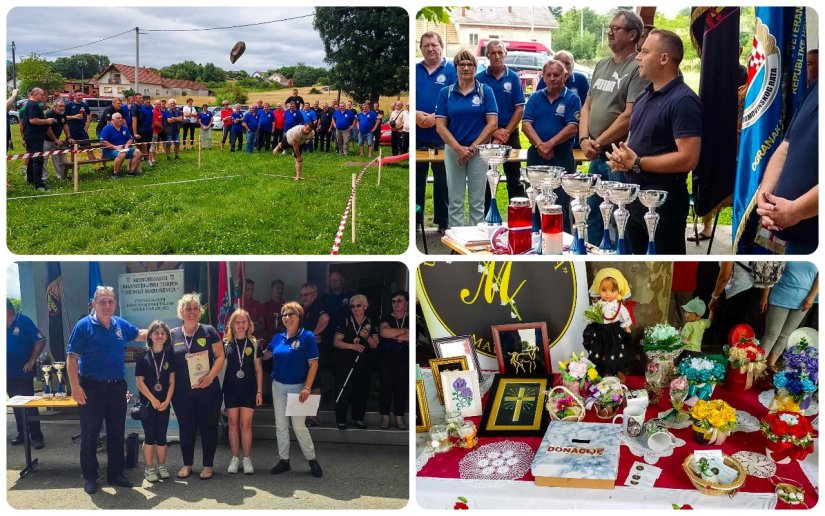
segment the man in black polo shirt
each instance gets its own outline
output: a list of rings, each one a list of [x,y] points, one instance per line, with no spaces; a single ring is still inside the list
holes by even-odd
[[[683,57],[683,45],[678,35],[667,30],[652,30],[637,57],[640,76],[651,83],[633,104],[628,141],[614,145],[608,155],[608,164],[613,171],[620,172],[623,182],[639,184],[642,190],[654,189],[668,191],[667,201],[657,210],[661,218],[655,236],[657,252],[661,254],[685,254],[685,228],[689,206],[689,199],[686,181],[688,173],[698,163],[701,140],[702,107],[698,96],[685,84],[678,67]],[[649,238],[643,214],[648,210],[637,200],[629,208],[631,215],[627,226],[626,237],[633,254],[645,254]]]
[[[131,125],[130,130],[136,142],[140,142],[140,132],[142,120],[142,116],[141,107],[143,103],[143,95],[140,93],[136,93],[134,97],[134,103],[129,106]]]
[[[817,249],[818,240],[818,80],[810,88],[805,99],[791,121],[783,141],[771,157],[757,195],[757,212],[761,217],[761,224],[786,242],[785,254],[811,254]]]
[[[35,87],[30,92],[29,99],[21,115],[21,122],[23,129],[23,137],[27,153],[38,153],[43,152],[47,129],[56,122],[54,118],[46,118],[42,109],[41,105],[45,97],[44,91],[40,88]],[[29,158],[26,168],[27,183],[32,184],[36,190],[48,190],[43,179],[44,156]]]
[[[312,394],[321,394],[322,378],[328,378],[332,375],[323,371],[331,371],[334,366],[332,355],[332,340],[324,341],[330,326],[330,317],[318,295],[317,285],[313,283],[305,283],[300,288],[299,294],[304,313],[301,323],[302,327],[314,333],[319,353],[319,370],[315,377],[312,388]],[[308,426],[317,426],[317,417],[311,418]]]
[[[300,105],[304,104],[304,100],[298,93],[298,89],[294,88],[292,91],[292,95],[286,99],[283,105],[288,106],[290,102],[295,102],[296,109],[300,109]]]
[[[54,101],[52,109],[48,110],[45,116],[54,119],[55,123],[48,127],[46,139],[44,143],[44,152],[61,150],[66,146],[60,137],[65,134],[66,138],[70,144],[74,144],[75,140],[70,137],[70,133],[65,112],[65,102],[60,97]],[[62,154],[55,154],[50,156],[55,170],[55,176],[60,179],[66,179],[66,171],[67,165]],[[46,180],[48,174],[45,173],[43,179]],[[44,165],[44,173],[47,169]]]

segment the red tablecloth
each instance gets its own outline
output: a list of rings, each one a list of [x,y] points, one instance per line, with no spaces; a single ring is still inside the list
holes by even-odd
[[[702,446],[694,440],[692,428],[672,429],[674,435],[686,441],[686,445],[674,449],[673,456],[662,457],[655,465],[663,470],[656,483],[656,487],[694,490],[682,468],[682,461],[696,449],[713,449],[719,446]],[[423,467],[417,476],[443,478],[459,478],[459,461],[470,451],[458,448],[454,448],[445,453],[437,454]],[[735,408],[749,413],[760,420],[769,410],[759,402],[758,396],[762,389],[757,388],[741,393],[735,393],[724,390],[724,385],[718,385],[714,391],[713,398],[721,398]],[[724,454],[731,455],[739,451],[752,451],[765,454],[765,439],[760,430],[752,433],[736,432],[729,436],[721,447]],[[794,461],[789,464],[777,464],[776,475],[795,480],[802,485],[806,493],[805,500],[808,507],[813,507],[818,501],[817,494],[798,462]],[[616,485],[622,485],[635,461],[643,462],[643,458],[633,455],[626,446],[621,446],[618,474]],[[741,492],[767,493],[774,492],[775,488],[769,479],[748,476]],[[542,437],[506,437],[490,438],[480,437],[479,445],[508,440],[524,442],[536,452]],[[666,390],[658,404],[649,406],[646,415],[648,420],[671,407]],[[625,382],[630,389],[643,389],[644,377],[628,377]],[[588,422],[602,422],[591,409],[584,419]],[[779,501],[776,508],[805,508],[801,505],[790,506]],[[521,480],[533,482],[533,476],[528,472]],[[478,426],[481,417],[471,418]]]

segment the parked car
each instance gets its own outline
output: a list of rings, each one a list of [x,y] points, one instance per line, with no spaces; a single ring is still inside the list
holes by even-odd
[[[8,111],[8,119],[11,124],[18,124],[19,122],[19,115],[18,111],[14,110]]]
[[[391,144],[391,138],[392,129],[389,124],[389,116],[386,116],[382,122],[381,129],[379,145],[390,146]]]
[[[223,122],[219,115],[221,106],[216,106],[213,108],[207,108],[212,111],[213,115],[213,120],[212,125],[213,129],[218,130],[223,130]],[[241,112],[245,115],[249,110],[249,106],[245,104],[241,104]],[[216,114],[216,110],[217,112],[217,117]]]
[[[548,47],[541,43],[533,41],[510,41],[504,40],[508,52],[517,52],[537,53],[541,54],[552,55],[553,53]],[[485,39],[480,39],[477,45],[476,52],[476,56],[485,56],[487,44],[491,40]]]
[[[545,63],[552,58],[549,55],[532,52],[513,51],[507,53],[504,61],[506,66],[517,72],[526,71],[541,71]]]

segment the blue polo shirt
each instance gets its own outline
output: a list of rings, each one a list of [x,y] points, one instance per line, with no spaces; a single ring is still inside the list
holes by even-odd
[[[377,116],[376,112],[370,110],[366,113],[362,112],[358,113],[359,131],[362,134],[372,133],[377,122]]]
[[[354,122],[354,118],[348,110],[340,111],[340,109],[335,111],[333,115],[334,121],[335,121],[336,129],[341,130],[346,130],[350,128]]]
[[[311,331],[300,328],[297,334],[288,340],[285,332],[275,335],[267,348],[273,355],[273,366],[271,379],[283,384],[303,384],[306,380],[309,368],[309,360],[318,360],[319,354],[315,336]]]
[[[294,112],[286,110],[284,114],[284,134],[286,134],[291,128],[304,123],[304,119],[302,113],[296,109]]]
[[[120,130],[116,129],[113,124],[107,124],[102,131],[100,137],[101,140],[108,142],[114,145],[123,145],[133,138],[129,130],[125,124],[121,126]]]
[[[242,123],[234,123],[234,121],[239,119],[243,119],[244,115],[241,113],[233,111],[231,117],[233,122],[231,126],[231,132],[234,134],[243,134],[245,130],[244,129]]]
[[[167,108],[166,118],[177,118],[182,116],[182,110],[177,107],[174,109]],[[179,135],[179,133],[181,122],[174,122],[169,125],[168,131],[170,136],[174,136]]]
[[[641,157],[664,154],[677,151],[676,140],[678,138],[702,136],[702,107],[698,96],[685,84],[681,74],[656,92],[650,83],[635,101],[632,110],[628,141],[627,145]],[[657,188],[667,190],[684,186],[688,172],[663,174],[646,172],[640,174],[622,173],[623,182],[639,184],[643,189]]]
[[[154,111],[154,107],[150,105],[151,106],[140,105],[141,114],[141,118],[139,122],[139,129],[141,133],[152,133],[152,126]]]
[[[65,103],[65,114],[68,116],[73,116],[78,114],[83,107],[84,111],[84,115],[82,120],[68,120],[68,125],[71,133],[76,135],[76,131],[84,131],[85,125],[90,113],[90,107],[84,100],[79,103],[73,101]]]
[[[314,124],[318,119],[317,115],[314,110],[310,108],[310,109],[301,112],[303,119],[303,124],[312,123]]]
[[[31,319],[19,313],[12,324],[7,327],[6,354],[7,352],[7,379],[21,379],[32,378],[36,376],[38,372],[36,365],[31,372],[26,373],[22,370],[25,364],[31,357],[35,344],[45,339],[45,338]]]
[[[769,302],[772,305],[793,310],[799,310],[803,301],[809,294],[818,274],[817,266],[812,263],[805,261],[788,261],[782,273],[780,280],[771,288]],[[814,303],[818,303],[818,296],[815,296]]]
[[[422,61],[416,65],[416,110],[428,113],[435,113],[436,105],[440,91],[445,87],[457,82],[457,74],[454,64],[442,58],[442,63],[430,74]],[[443,145],[443,140],[438,134],[435,127],[429,128],[423,128],[416,126],[417,145]]]
[[[572,76],[567,79],[565,86],[579,96],[579,97],[583,106],[589,92],[589,82],[586,76],[580,72],[574,71]],[[542,75],[536,87],[536,91],[546,87],[543,76]]]
[[[788,152],[780,175],[774,189],[774,195],[792,200],[798,198],[818,184],[818,81],[816,81],[808,92],[806,97],[793,117],[784,139],[789,142]],[[780,238],[795,242],[816,242],[818,237],[818,216],[803,220],[792,226],[776,233]]]
[[[486,124],[486,115],[492,114],[497,116],[498,109],[494,93],[489,86],[474,81],[474,87],[467,95],[461,94],[457,83],[450,94],[450,87],[445,87],[440,91],[435,108],[435,118],[447,118],[447,128],[460,145],[465,146],[471,145],[484,128]]]
[[[258,121],[257,116],[248,111],[243,117],[243,121],[247,126],[249,131],[256,132],[258,127]]]
[[[548,97],[546,88],[539,90],[532,94],[526,104],[523,121],[530,122],[542,141],[546,141],[556,135],[570,123],[578,125],[581,111],[581,102],[577,95],[564,86],[557,100],[551,101]],[[564,152],[572,149],[573,137],[557,145],[555,149]]]
[[[207,111],[201,111],[198,115],[199,120],[201,124],[207,126],[211,126],[212,122],[212,114]]]
[[[274,114],[271,110],[267,113],[265,110],[261,110],[257,115],[259,124],[259,130],[266,132],[271,132],[274,121]]]
[[[66,351],[69,354],[77,355],[79,360],[79,375],[98,380],[110,380],[123,379],[125,375],[125,368],[124,361],[126,344],[136,338],[139,333],[139,329],[127,321],[117,316],[112,317],[110,327],[106,328],[99,323],[95,317],[89,315],[79,320],[72,331]]]
[[[520,80],[516,72],[505,66],[504,72],[499,80],[491,73],[489,68],[477,74],[476,78],[480,83],[488,85],[494,92],[498,109],[498,125],[501,129],[509,124],[517,106],[521,106],[525,104],[525,99]]]

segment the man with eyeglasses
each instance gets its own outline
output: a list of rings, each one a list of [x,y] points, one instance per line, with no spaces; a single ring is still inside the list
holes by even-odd
[[[101,425],[105,420],[107,436],[107,480],[109,484],[129,488],[133,485],[124,475],[124,440],[126,409],[125,350],[127,343],[134,341],[146,341],[148,331],[139,329],[124,319],[114,315],[116,308],[116,298],[112,287],[97,287],[92,302],[92,312],[77,322],[72,331],[66,351],[67,357],[67,374],[71,387],[72,397],[78,404],[80,416],[81,434],[80,459],[82,473],[85,481],[84,491],[89,494],[97,492],[98,465],[96,451]]]
[[[318,299],[318,289],[316,284],[308,282],[300,287],[300,301],[304,311],[302,326],[314,333],[319,353],[319,370],[315,377],[312,387],[312,394],[321,394],[321,385],[327,382],[321,378],[331,376],[331,373],[324,373],[334,366],[331,355],[332,351],[332,341],[325,342],[324,336],[330,324],[330,316],[327,312],[322,301]],[[317,418],[308,418],[309,426],[318,426]]]
[[[626,139],[628,133],[633,102],[644,89],[647,82],[640,77],[636,60],[636,45],[641,36],[643,25],[641,18],[634,12],[626,10],[618,10],[607,27],[607,40],[613,55],[597,63],[592,74],[589,94],[582,107],[578,131],[580,146],[586,159],[590,161],[589,174],[614,179],[616,175],[611,173],[605,154],[613,144]],[[600,200],[596,195],[587,199],[591,209],[588,219],[588,241],[596,246],[601,242],[604,230],[602,218],[598,207]]]
[[[657,254],[686,254],[686,245],[684,236],[689,206],[689,196],[687,188],[687,175],[699,161],[702,130],[702,107],[699,98],[685,83],[679,68],[684,53],[682,39],[672,31],[652,30],[636,58],[641,77],[651,82],[634,103],[628,140],[613,145],[607,155],[609,165],[622,182],[639,184],[641,190],[663,190],[667,192],[667,200],[658,210],[660,220],[655,237]],[[626,236],[633,254],[645,254],[648,243],[648,232],[644,217],[647,209],[637,200],[628,207],[630,214]]]
[[[230,135],[232,124],[232,115],[233,111],[226,100],[222,100],[222,105],[219,116],[223,123],[222,128],[222,132],[221,149],[223,149],[227,140]]]
[[[417,144],[418,148],[443,150],[445,145],[443,140],[436,131],[435,112],[436,102],[441,89],[455,83],[458,77],[454,64],[442,56],[443,46],[440,34],[433,32],[427,32],[420,37],[420,46],[424,59],[416,65],[416,114]],[[433,223],[438,226],[438,232],[443,235],[448,225],[448,198],[446,170],[443,162],[422,162],[416,162],[416,203],[421,209],[423,214],[428,174],[431,167],[433,176]]]

